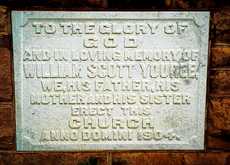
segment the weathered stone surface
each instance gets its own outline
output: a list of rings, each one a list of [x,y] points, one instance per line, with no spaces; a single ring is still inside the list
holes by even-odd
[[[13,24],[14,62],[17,123],[17,149],[22,151],[39,150],[108,150],[139,149],[152,150],[160,149],[164,150],[171,149],[204,149],[204,126],[207,72],[209,16],[209,12],[83,12],[57,12],[15,11],[12,14]]]
[[[13,109],[12,104],[8,102],[0,102],[0,150],[7,150],[15,148],[15,121],[14,119],[15,115]]]
[[[142,151],[135,153],[131,152],[121,153],[114,153],[113,164],[116,165],[161,165],[172,165],[176,164],[191,165],[230,165],[230,152],[221,153],[216,151],[230,150],[229,133],[229,98],[217,96],[211,99],[209,103],[207,129],[207,147],[205,152],[191,153],[185,152],[174,153],[171,151],[165,151],[168,153],[153,153]],[[2,48],[0,52],[0,136],[0,165],[20,165],[61,164],[93,165],[106,164],[106,159],[104,154],[91,154],[86,152],[81,154],[75,153],[49,153],[45,152],[35,153],[20,153],[8,151],[4,153],[3,150],[15,150],[14,125],[9,124],[13,116],[11,103],[2,103],[1,101],[12,100],[12,84],[7,77],[11,77],[12,73],[3,71],[10,66],[7,59],[4,63],[2,56]],[[230,36],[229,27],[229,9],[224,9],[230,1],[226,0],[211,0],[215,4],[214,8],[211,12],[214,17],[211,39],[215,42],[222,42],[221,45],[215,45],[211,48],[212,58],[210,58],[210,67],[219,67],[221,71],[210,71],[210,91],[215,95],[229,95],[229,72],[222,69],[228,69],[229,65],[229,44],[229,40]],[[82,1],[60,0],[0,0],[0,3],[9,2],[13,9],[60,10],[66,10],[65,6],[70,10],[91,10],[100,6],[99,1],[95,0]],[[156,1],[144,0],[140,1],[124,0],[108,0],[110,5],[110,9],[121,10],[121,8],[126,8],[138,10],[141,9],[158,9],[167,8],[171,8],[176,7],[176,10],[183,8],[189,10],[198,4],[200,8],[204,8],[206,0],[174,0]],[[6,7],[0,7],[0,47],[4,47],[11,48],[10,36],[8,36]],[[2,81],[1,76],[7,72],[7,76]],[[10,50],[4,51],[8,54]],[[2,70],[3,63],[5,65]],[[109,161],[107,165],[111,165]],[[216,153],[211,153],[213,151]]]
[[[230,94],[230,78],[229,80],[230,74],[230,70],[226,69],[221,69],[221,68],[218,70],[219,69],[215,70],[211,70],[210,73],[210,77],[209,75],[210,81],[210,92],[213,94],[224,94],[222,95]]]
[[[3,6],[0,6],[0,36],[4,36],[9,34],[9,19],[8,21],[9,17],[8,19],[7,7]]]
[[[0,164],[3,165],[42,165],[40,164],[49,165],[98,165],[108,165],[105,153],[19,153],[13,152],[1,153],[0,151]]]
[[[208,111],[208,130],[207,134],[208,138],[208,147],[211,148],[219,148],[230,149],[230,97],[211,97],[209,102]]]
[[[113,153],[113,165],[120,165],[178,165],[230,165],[230,152],[220,153],[215,150],[221,151],[230,149],[229,134],[229,98],[217,96],[219,97],[212,97],[209,102],[209,107],[207,115],[207,128],[208,128],[206,136],[207,142],[205,152],[191,153],[185,152],[174,153],[171,151],[165,151],[168,153],[152,153],[144,151],[144,152],[141,151],[137,153],[130,152],[122,153]],[[8,151],[4,152],[1,150],[15,150],[14,125],[9,124],[13,116],[11,103],[4,103],[0,102],[0,165],[21,165],[60,164],[93,165],[106,164],[106,159],[104,154],[99,154],[100,156],[96,154],[84,153],[80,154],[76,153],[49,153],[45,152],[35,153],[20,153]],[[220,46],[215,44],[211,49],[212,58],[210,58],[210,66],[220,68],[220,71],[210,71],[210,91],[215,95],[229,95],[229,76],[228,71],[223,70],[229,68],[229,45],[225,44],[229,42],[229,9],[224,9],[230,1],[219,0],[215,2],[214,11],[214,19],[211,39],[215,42],[222,42]],[[92,10],[94,6],[96,9],[100,4],[93,0],[85,1],[76,1],[72,3],[68,0],[58,1],[60,0],[49,0],[42,0],[38,1],[34,0],[27,0],[23,1],[19,0],[4,0],[0,2],[11,2],[10,6],[14,8],[19,9],[53,10],[67,10],[63,7],[73,8],[70,10]],[[195,2],[201,7],[205,5],[203,0],[194,1],[182,0],[177,0],[173,1],[169,0],[162,1],[151,1],[147,0],[143,1],[117,0],[109,0],[110,9],[118,10],[122,8],[140,9],[145,8],[145,9],[166,8],[173,8],[172,6],[176,7],[176,10],[181,8],[189,10],[194,7]],[[8,37],[8,31],[5,23],[7,14],[5,6],[3,11],[1,6],[0,23],[0,47],[4,47],[11,48],[10,36]],[[10,79],[6,78],[2,80],[0,79],[0,101],[12,99],[12,84]],[[12,73],[3,71],[1,67],[3,63],[7,64],[9,66],[8,59],[4,62],[2,56],[2,48],[0,51],[0,78],[3,74],[7,73],[11,77]],[[4,51],[8,54],[10,50]],[[109,161],[107,165],[111,165]],[[82,3],[80,6],[78,2]],[[6,69],[10,67],[3,67]],[[213,151],[216,153],[209,153]]]
[[[12,99],[12,70],[11,55],[9,49],[0,47],[0,101],[8,101]]]
[[[211,62],[211,66],[214,67],[230,67],[230,43],[229,45],[227,44],[218,44],[218,45],[211,48],[211,55],[212,53]]]

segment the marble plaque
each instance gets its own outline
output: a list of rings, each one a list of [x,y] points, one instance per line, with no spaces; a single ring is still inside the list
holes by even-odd
[[[83,12],[37,11],[12,11],[12,18],[14,62],[16,117],[16,138],[18,151],[39,151],[43,150],[52,151],[112,150],[204,150],[204,139],[208,50],[209,18],[209,12]]]

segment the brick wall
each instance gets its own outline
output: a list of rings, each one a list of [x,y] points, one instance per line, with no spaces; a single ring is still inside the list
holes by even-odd
[[[24,165],[31,164],[64,164],[87,165],[102,165],[106,164],[123,165],[207,165],[230,165],[230,6],[229,1],[219,0],[160,0],[156,1],[146,0],[0,0],[0,165],[3,164],[9,165],[14,164],[20,164]],[[111,151],[105,152],[67,152],[63,153],[59,152],[24,152],[22,153],[16,152],[15,135],[15,119],[14,96],[14,88],[12,54],[12,41],[10,19],[10,11],[14,9],[35,10],[75,10],[77,11],[84,10],[147,10],[151,11],[156,10],[211,10],[210,43],[210,51],[208,75],[208,85],[206,131],[205,151],[166,151],[162,152],[152,151],[145,151],[115,152]]]

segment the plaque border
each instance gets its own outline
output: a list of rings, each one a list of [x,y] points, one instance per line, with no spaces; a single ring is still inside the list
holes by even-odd
[[[164,11],[150,12],[152,11],[144,12],[93,12],[89,11],[85,12],[61,11],[12,11],[11,15],[12,21],[13,49],[13,53],[15,93],[16,130],[16,145],[17,151],[92,151],[115,150],[205,150],[205,143],[204,145],[205,138],[206,112],[207,94],[207,74],[209,50],[209,23],[210,11]],[[22,136],[22,128],[23,95],[23,81],[21,81],[23,68],[22,66],[23,44],[23,27],[27,25],[29,19],[55,19],[80,19],[84,20],[95,19],[107,20],[105,19],[114,20],[124,19],[131,20],[152,20],[179,19],[192,20],[199,29],[201,34],[200,39],[201,46],[200,48],[202,60],[201,66],[205,68],[200,70],[202,77],[199,78],[199,84],[198,82],[199,89],[197,94],[200,98],[197,98],[197,121],[196,138],[191,138],[188,144],[138,144],[78,144],[76,147],[71,144],[41,145],[28,144]]]

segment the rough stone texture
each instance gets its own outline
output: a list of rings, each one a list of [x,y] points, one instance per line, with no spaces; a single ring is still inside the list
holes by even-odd
[[[214,7],[217,3],[212,0],[198,0],[200,1],[192,0],[162,0],[158,1],[142,0],[108,0],[109,7],[112,8],[116,8],[135,9],[166,9],[170,8],[175,9],[183,9],[188,10],[192,8],[193,9],[206,9]]]
[[[11,55],[9,49],[5,48],[0,48],[0,101],[8,101],[12,99],[12,77],[11,60]]]
[[[102,153],[21,153],[11,152],[8,152],[4,153],[0,153],[0,164],[3,165],[42,165],[40,164],[47,165],[97,165],[106,165],[107,163],[106,154]]]
[[[143,1],[135,0],[108,0],[108,4],[109,8],[116,9],[132,9],[130,10],[135,9],[143,10],[146,9],[154,9],[158,8],[159,9],[166,8],[168,7],[167,3],[168,4],[173,2],[167,2],[163,0],[159,1],[141,0]]]
[[[113,165],[167,165],[216,165],[228,165],[229,161],[230,154],[228,153],[114,153],[113,156]]]
[[[228,165],[230,163],[229,160],[230,154],[228,153],[221,153],[217,152],[219,153],[197,153],[185,154],[184,157],[184,164],[187,165]]]
[[[4,6],[0,6],[0,36],[3,36],[8,35],[9,31],[9,30],[8,23],[9,25],[8,19],[8,15],[7,8]]]
[[[164,164],[171,165],[183,165],[183,155],[181,154],[176,154],[158,153],[114,153],[113,156],[112,164],[115,165],[166,165]]]
[[[210,123],[209,125],[212,131],[212,134],[217,134],[223,131],[230,135],[230,98],[228,97],[226,98],[211,98],[210,102],[209,111],[209,119]]]
[[[107,0],[2,0],[2,4],[6,6],[10,7],[13,9],[27,9],[28,11],[28,7],[30,9],[34,9],[36,8],[41,10],[48,9],[56,9],[61,10],[65,8],[71,9],[72,8],[78,9],[84,7],[88,7],[96,9],[103,9],[107,7]],[[1,5],[1,0],[0,3]]]
[[[82,7],[84,3],[85,6],[98,7],[106,7],[107,5],[105,0],[81,0],[77,1],[73,0],[64,0],[66,1],[60,0],[46,0],[43,2],[47,1],[49,3],[47,4],[54,5],[58,5],[58,4],[63,6],[63,7],[67,6],[65,7],[81,6],[82,4]]]
[[[199,9],[205,9],[213,7],[215,5],[214,1],[210,0],[201,0],[197,1],[191,0],[175,0],[175,5],[177,8],[188,9],[188,10],[192,8]]]
[[[188,9],[189,7],[189,2],[188,1],[180,0],[176,0],[175,3],[176,7],[184,9]]]
[[[210,73],[209,80],[210,78],[210,92],[213,94],[221,94],[223,95],[230,94],[230,77],[229,79],[230,75],[230,70],[228,69],[220,69],[218,70],[212,70]]]
[[[217,148],[230,149],[230,97],[212,97],[209,102],[208,115],[208,147],[213,148]]]
[[[14,52],[15,99],[17,110],[17,151],[32,151],[89,150],[130,150],[143,150],[192,149],[199,150],[204,148],[204,129],[206,89],[206,78],[208,51],[208,32],[209,12],[134,12],[90,12],[86,13],[78,12],[38,12],[32,11],[28,12],[14,11],[12,14],[12,28]],[[57,102],[55,106],[52,104],[47,96],[47,104],[41,103],[38,104],[33,101],[34,95],[39,96],[44,94],[43,81],[54,81],[53,73],[60,75],[54,76],[61,81],[72,81],[74,78],[60,76],[63,72],[53,65],[54,56],[50,60],[46,62],[52,69],[51,76],[42,77],[28,77],[27,72],[33,69],[26,67],[29,65],[35,66],[38,74],[41,61],[35,59],[32,61],[22,60],[26,53],[32,51],[32,56],[34,56],[35,47],[41,47],[40,51],[48,48],[51,54],[54,50],[61,46],[66,52],[65,57],[71,60],[71,50],[76,50],[79,52],[83,52],[91,46],[86,46],[82,48],[81,43],[87,34],[83,32],[82,36],[76,36],[70,33],[66,38],[60,37],[59,29],[51,36],[48,34],[39,35],[34,33],[34,29],[31,26],[32,22],[21,28],[22,24],[26,24],[24,20],[38,19],[39,17],[46,21],[59,19],[54,25],[55,27],[64,22],[68,23],[70,18],[86,26],[88,24],[84,22],[89,19],[94,20],[96,29],[100,29],[102,25],[100,21],[105,18],[107,23],[112,23],[112,28],[118,30],[123,29],[127,26],[126,22],[134,25],[139,26],[140,23],[147,28],[145,37],[136,36],[138,44],[132,48],[129,45],[131,51],[137,51],[139,46],[144,53],[151,49],[154,44],[156,48],[168,52],[168,47],[178,47],[182,51],[188,47],[191,52],[198,49],[200,53],[197,58],[195,64],[199,76],[196,80],[195,74],[189,74],[190,78],[177,78],[177,72],[173,77],[175,76],[174,80],[180,81],[180,89],[176,93],[172,90],[157,93],[172,97],[176,94],[183,95],[183,98],[191,96],[191,103],[183,103],[182,99],[177,103],[171,99],[162,102],[160,106],[156,106],[151,103],[145,104],[151,107],[151,113],[146,117],[153,121],[150,125],[154,124],[154,131],[153,126],[149,126],[144,130],[145,126],[141,126],[145,119],[142,115],[137,116],[135,121],[138,126],[130,126],[116,129],[109,125],[105,130],[97,124],[104,121],[102,117],[109,118],[105,123],[113,123],[115,118],[122,122],[127,123],[134,117],[130,114],[123,111],[120,104],[111,101],[100,103],[96,101],[93,103],[64,102],[66,103]],[[88,92],[80,91],[79,93],[91,100],[87,95],[95,96],[100,95],[104,97],[105,95],[114,100],[113,93],[120,97],[130,97],[126,93],[133,92],[137,98],[145,95],[149,96],[153,94],[149,89],[144,91],[133,89],[127,90],[119,89],[99,90],[93,87],[95,82],[100,81],[105,85],[114,79],[121,83],[127,80],[129,75],[131,79],[144,80],[142,73],[138,71],[140,66],[136,59],[132,62],[124,60],[122,56],[122,59],[109,61],[105,60],[98,60],[74,61],[75,65],[79,65],[82,72],[79,72],[82,81],[89,81],[91,88]],[[79,104],[86,104],[94,109],[98,109],[108,106],[112,108],[110,116],[105,115],[103,116],[89,114],[81,116],[82,121],[89,117],[92,121],[96,120],[94,130],[90,129],[87,133],[90,137],[85,137],[85,132],[88,126],[82,126],[77,129],[72,118],[69,114],[63,112],[71,112],[70,105],[76,106]],[[186,19],[192,19],[196,22],[196,26],[191,24],[190,30],[185,30],[184,35],[179,35],[175,34],[169,38],[163,30],[172,19],[177,22]],[[132,75],[124,74],[119,77],[119,72],[127,72],[121,69],[112,71],[107,69],[105,64],[107,72],[101,76],[101,63],[106,63],[121,67],[130,63]],[[120,46],[126,47],[125,32],[115,36],[119,46],[114,46],[113,50],[125,51]],[[146,106],[138,99],[131,103],[120,103],[126,105],[134,110],[141,105]],[[95,65],[97,72],[97,76],[90,77],[87,68],[94,63],[100,63]],[[58,63],[63,64],[68,71],[73,70],[72,65],[73,61],[70,60],[66,61],[58,61]],[[148,26],[155,23],[160,24],[155,36],[151,34],[151,30]],[[97,31],[93,34],[95,38],[107,40],[106,36]],[[144,131],[152,131],[151,135],[148,140],[144,137],[144,133],[140,133],[140,129]],[[130,134],[129,139],[125,138],[120,139],[120,131]],[[69,135],[67,139],[62,139],[63,133],[59,134],[61,130],[65,130]],[[61,136],[55,140],[49,134],[54,131]],[[63,92],[59,92],[52,90],[46,94],[52,95],[55,93],[61,96]],[[146,80],[154,84],[152,76],[144,76]],[[155,130],[160,130],[158,142],[154,135]],[[167,80],[162,76],[157,76],[159,83]],[[179,53],[178,58],[174,62],[180,63],[183,56]],[[110,51],[105,42],[102,52]],[[142,67],[149,67],[149,62],[142,61]],[[76,140],[71,139],[74,129],[78,132],[75,136]],[[165,61],[161,59],[157,62],[165,67]],[[197,26],[202,33],[202,37],[198,37]],[[77,91],[69,91],[65,90],[66,95]],[[183,64],[190,65],[189,61],[184,60]],[[202,68],[199,67],[198,60],[203,64]],[[69,42],[76,43],[70,47]],[[99,131],[95,137],[95,130]],[[118,134],[118,141],[114,136]],[[178,73],[184,70],[179,68]],[[168,71],[167,76],[172,76]],[[55,110],[55,116],[51,115]],[[98,41],[99,45],[104,43]],[[183,83],[182,80],[190,82]],[[85,65],[80,65],[83,61]],[[111,79],[110,74],[114,74]],[[46,108],[46,112],[41,110]],[[58,130],[55,125],[59,125]],[[52,138],[42,138],[46,136]],[[142,110],[138,109],[140,114]],[[148,86],[152,88],[152,84]],[[121,26],[114,26],[120,24]]]
[[[4,149],[8,150],[9,149],[13,149],[15,145],[15,127],[14,116],[12,104],[8,102],[7,103],[1,102],[0,105],[0,150]]]
[[[211,66],[214,67],[226,67],[230,66],[230,43],[229,45],[219,44],[221,45],[214,46],[211,50],[212,55],[211,60]]]
[[[207,146],[206,151],[195,153],[182,152],[178,153],[172,153],[171,151],[164,153],[139,152],[137,153],[132,152],[118,153],[113,153],[113,165],[126,165],[131,164],[143,165],[147,164],[152,165],[157,164],[166,165],[174,163],[174,164],[195,165],[230,165],[230,152],[220,153],[215,150],[221,151],[230,149],[229,136],[227,136],[225,132],[229,132],[229,123],[225,126],[226,121],[222,120],[229,120],[228,111],[230,110],[229,105],[229,98],[220,96],[220,95],[229,94],[229,76],[224,69],[229,69],[229,44],[230,38],[229,27],[229,15],[230,9],[225,9],[229,7],[230,0],[174,0],[157,1],[141,0],[108,0],[109,9],[114,10],[122,10],[122,8],[128,8],[132,10],[139,10],[143,8],[150,10],[154,9],[171,8],[176,10],[181,9],[189,10],[192,8],[196,10],[195,4],[199,4],[200,7],[204,7],[208,3],[212,7],[211,12],[213,19],[211,23],[212,29],[212,33],[210,37],[213,47],[211,51],[213,59],[210,59],[210,66],[221,70],[217,71],[211,71],[209,76],[210,80],[209,90],[218,97],[211,99],[209,107],[208,116]],[[0,165],[29,164],[35,165],[36,164],[74,164],[87,165],[106,164],[106,156],[102,153],[97,158],[96,154],[86,153],[78,154],[80,153],[16,153],[14,148],[15,140],[9,142],[14,145],[7,145],[2,139],[2,135],[7,133],[14,134],[6,121],[10,118],[11,113],[11,103],[0,103],[0,151]],[[1,0],[0,4],[6,5],[11,7],[11,9],[20,9],[18,8],[29,9],[44,10],[46,9],[63,10],[64,7],[70,7],[67,9],[82,10],[102,9],[96,4],[98,0],[88,0],[90,3],[83,2],[83,0],[75,1],[75,4],[69,2],[72,0],[50,0],[51,3],[47,3],[49,0]],[[10,47],[10,37],[6,37],[7,33],[6,22],[6,7],[1,6],[0,9],[0,47]],[[11,81],[0,81],[0,88],[4,87],[11,86]],[[3,94],[0,89],[0,95],[8,98],[8,94]],[[2,58],[0,58],[0,67],[2,66]],[[8,65],[3,65],[8,69],[3,69],[9,71]],[[214,44],[221,42],[221,46]],[[104,0],[104,4],[108,4],[106,0]],[[3,73],[1,67],[0,76]],[[57,1],[62,2],[55,5]],[[9,151],[4,152],[4,150],[13,150]],[[109,161],[108,165],[112,165]],[[9,139],[3,138],[4,139],[9,141]],[[0,50],[0,57],[2,53]],[[223,44],[225,45],[223,49]],[[11,73],[6,74],[11,75]]]
[[[207,149],[211,151],[212,150],[222,150],[226,151],[224,150],[228,151],[230,150],[230,146],[229,137],[226,136],[225,138],[225,135],[221,136],[213,136],[207,135]]]
[[[225,42],[229,43],[230,41],[230,7],[228,8],[222,9],[214,12],[212,21],[212,25],[215,31],[214,42]]]

